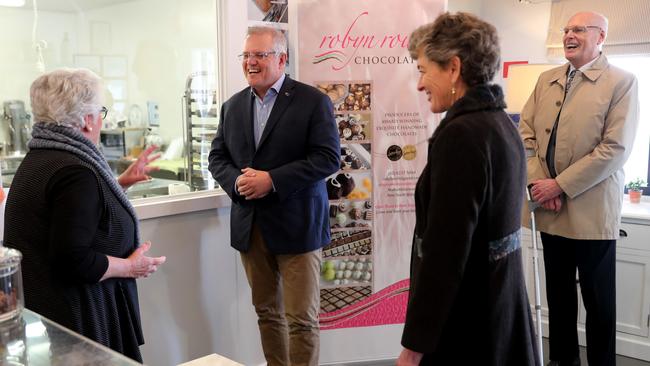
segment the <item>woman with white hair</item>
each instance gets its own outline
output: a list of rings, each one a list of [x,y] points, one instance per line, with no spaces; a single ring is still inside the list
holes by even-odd
[[[108,111],[101,104],[102,86],[100,78],[88,70],[62,69],[42,75],[32,83],[30,94],[35,124],[27,153],[14,178],[7,200],[5,216],[5,245],[20,250],[23,254],[22,264],[26,307],[50,319],[137,361],[142,361],[139,346],[144,343],[141,326],[135,279],[151,275],[166,258],[145,256],[151,245],[148,241],[140,245],[137,216],[124,191],[128,186],[145,179],[151,168],[146,165],[158,157],[150,155],[155,147],[149,148],[116,180],[97,146],[103,119]]]

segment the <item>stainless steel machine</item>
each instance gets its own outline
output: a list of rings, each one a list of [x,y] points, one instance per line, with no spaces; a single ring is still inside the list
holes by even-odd
[[[20,100],[10,100],[3,103],[2,127],[5,137],[2,147],[2,154],[6,156],[24,155],[27,151],[27,142],[30,138],[31,134],[31,116],[26,113],[24,102]]]

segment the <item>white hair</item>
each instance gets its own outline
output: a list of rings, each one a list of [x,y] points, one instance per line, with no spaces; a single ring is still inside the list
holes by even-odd
[[[278,54],[282,53],[287,54],[287,50],[288,46],[287,44],[287,40],[282,30],[276,28],[270,27],[258,26],[248,27],[247,36],[258,34],[271,34],[273,41],[273,51],[277,52]]]
[[[102,83],[100,78],[90,70],[84,69],[76,69],[62,68],[42,75],[33,82],[30,89],[31,104],[35,122],[50,123],[80,129],[85,128],[85,116],[92,115],[95,119],[101,109],[101,93]]]

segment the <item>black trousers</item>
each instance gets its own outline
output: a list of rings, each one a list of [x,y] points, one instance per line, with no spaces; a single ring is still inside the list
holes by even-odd
[[[549,330],[550,359],[568,364],[579,357],[577,326],[577,302],[576,271],[577,267],[581,292],[586,312],[587,357],[589,366],[608,365],[615,366],[616,321],[615,260],[616,240],[577,240],[541,233],[544,252],[544,259],[546,282],[546,290],[549,312]]]

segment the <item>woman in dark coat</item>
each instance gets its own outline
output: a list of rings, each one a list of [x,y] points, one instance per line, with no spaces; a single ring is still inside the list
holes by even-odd
[[[99,103],[102,92],[100,79],[90,71],[64,69],[42,75],[33,82],[30,93],[35,123],[28,151],[15,176],[6,202],[4,245],[20,250],[23,254],[22,266],[26,307],[50,319],[133,359],[142,362],[139,346],[144,343],[141,326],[135,278],[150,276],[166,258],[145,256],[151,243],[139,245],[138,220],[124,190],[135,182],[147,179],[148,163],[157,157],[148,158],[153,148],[148,149],[116,180],[103,156],[96,147],[106,109]]]
[[[532,321],[525,285],[520,245],[520,215],[525,186],[525,163],[523,146],[515,125],[503,110],[505,106],[500,86],[488,84],[499,66],[499,45],[495,27],[467,13],[445,13],[435,21],[414,31],[410,39],[409,50],[421,73],[417,89],[426,93],[433,113],[448,112],[429,141],[427,163],[416,186],[416,224],[413,243],[410,295],[402,341],[404,348],[398,360],[398,365],[468,365],[521,366],[538,364]]]

